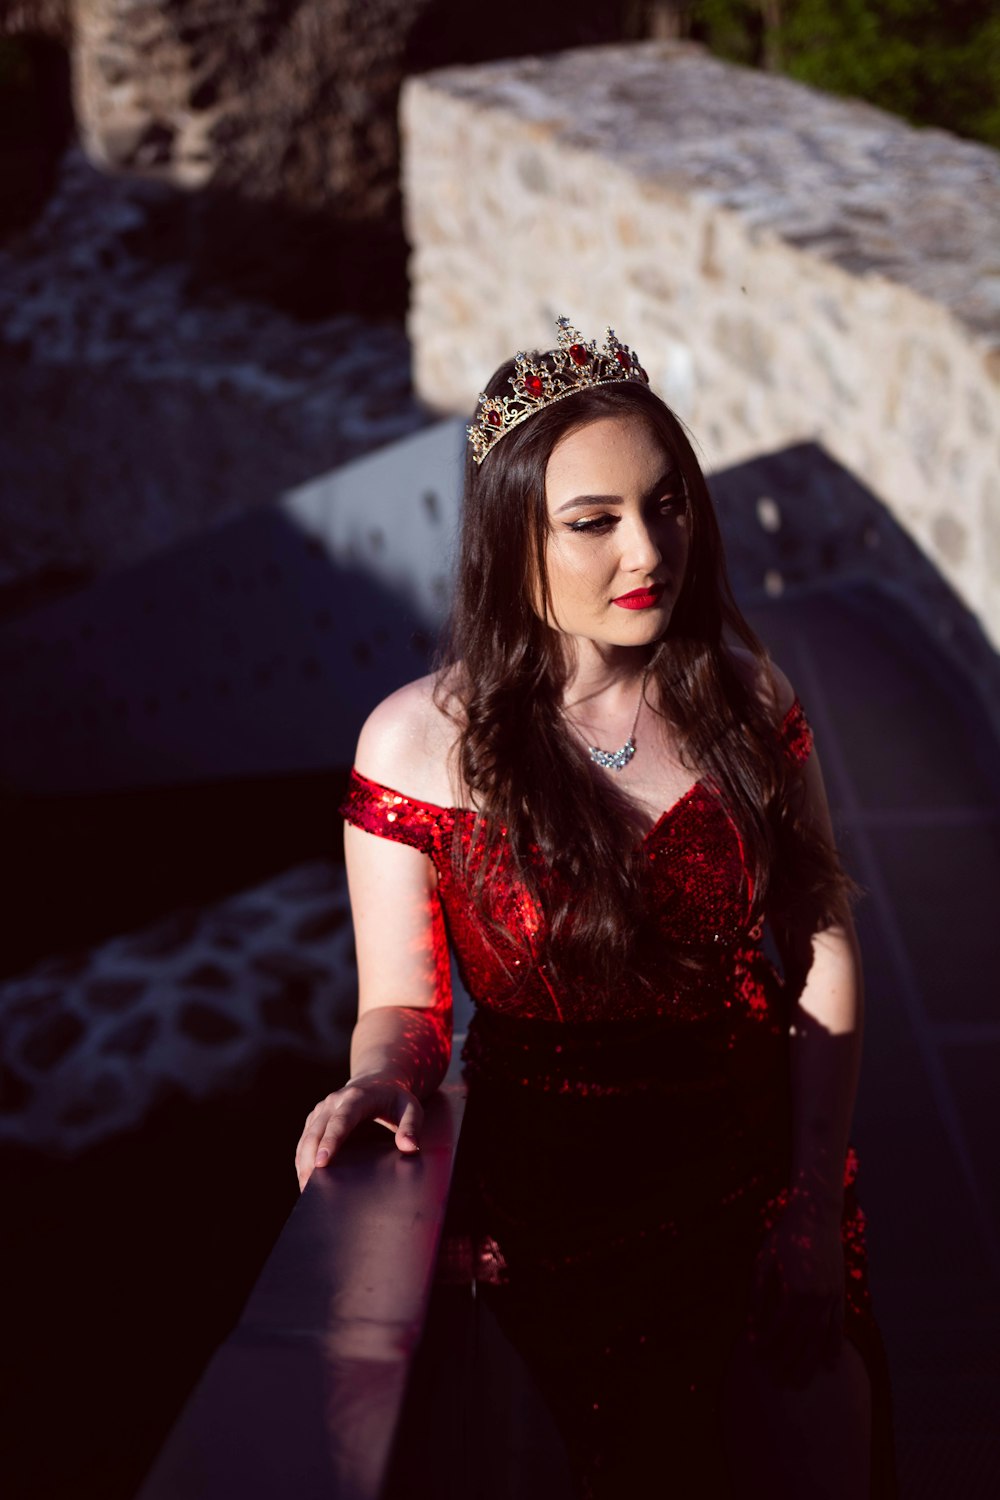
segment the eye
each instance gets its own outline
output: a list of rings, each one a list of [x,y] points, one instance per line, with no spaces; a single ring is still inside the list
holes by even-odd
[[[567,524],[567,529],[579,533],[605,534],[615,524],[617,517],[609,515],[600,515],[595,517],[584,518]]]
[[[657,503],[661,513],[665,515],[678,513],[686,515],[687,507],[686,496],[682,493],[672,493],[663,496]]]

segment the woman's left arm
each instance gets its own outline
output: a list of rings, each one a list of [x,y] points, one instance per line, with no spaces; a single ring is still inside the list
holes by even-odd
[[[844,1262],[841,1232],[845,1163],[860,1066],[864,1003],[862,970],[857,938],[846,904],[837,922],[813,932],[788,933],[782,946],[787,968],[795,969],[798,993],[791,1012],[789,1033],[792,1117],[792,1152],[790,1182],[772,1229],[767,1233],[756,1267],[751,1321],[759,1351],[782,1381],[801,1386],[823,1363],[832,1363],[840,1351],[844,1319]],[[814,747],[804,767],[804,815],[834,847],[834,837],[819,759]],[[779,690],[786,698],[792,694],[786,680],[779,676]]]
[[[792,1200],[839,1223],[843,1201],[843,1173],[858,1080],[863,1032],[864,996],[860,952],[854,926],[845,902],[838,921],[816,931],[793,934],[790,948],[803,954],[797,978],[798,994],[789,1020],[793,1119]],[[803,768],[804,800],[802,815],[833,848],[835,842],[819,757],[814,745]]]
[[[853,924],[848,916],[842,922],[814,934],[811,939],[812,960],[804,984],[793,1008],[790,1030],[793,1142],[790,1202],[800,1202],[804,1210],[835,1221],[839,1227],[843,1204],[845,1159],[859,1073],[863,1030],[863,985],[860,955]]]

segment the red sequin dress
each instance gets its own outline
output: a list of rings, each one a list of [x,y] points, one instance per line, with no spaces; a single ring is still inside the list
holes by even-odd
[[[697,949],[710,960],[696,980],[672,981],[659,998],[599,991],[585,981],[555,985],[542,962],[525,962],[517,945],[500,954],[487,937],[451,858],[455,838],[468,844],[475,815],[415,799],[353,772],[341,813],[364,830],[414,846],[433,860],[448,935],[475,1009],[462,1053],[468,1100],[450,1204],[446,1251],[465,1245],[471,1275],[535,1377],[563,1435],[582,1495],[623,1497],[644,1490],[702,1498],[729,1495],[718,1418],[720,1382],[733,1344],[746,1322],[751,1268],[788,1178],[791,1135],[786,1003],[780,976],[762,949],[760,928],[749,926],[751,890],[739,835],[720,798],[701,780],[664,812],[644,838],[658,931],[666,952]],[[873,1500],[895,1495],[888,1374],[868,1287],[863,1214],[855,1195],[856,1157],[852,1148],[845,1163],[844,1245],[847,1334],[864,1356],[873,1388]],[[499,897],[502,919],[537,951],[540,915],[512,880]],[[797,697],[779,727],[791,762],[802,765],[811,752],[811,729]]]

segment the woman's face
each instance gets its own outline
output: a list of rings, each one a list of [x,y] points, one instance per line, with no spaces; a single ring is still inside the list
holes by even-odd
[[[549,457],[545,478],[548,525],[546,564],[551,600],[548,622],[563,632],[604,645],[637,646],[651,643],[665,634],[683,581],[689,546],[688,513],[682,477],[675,460],[641,416],[614,416],[592,421],[561,438]]]

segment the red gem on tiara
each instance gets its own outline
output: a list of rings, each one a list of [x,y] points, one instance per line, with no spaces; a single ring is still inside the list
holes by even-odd
[[[620,366],[625,369],[631,369],[631,358],[628,352],[624,348],[620,348],[615,351],[615,357]]]
[[[490,409],[486,414],[486,419],[492,426],[499,427],[502,422],[501,413],[495,409]]]
[[[569,346],[569,354],[575,364],[579,366],[584,366],[589,363],[591,357],[590,352],[585,345],[579,343],[575,343]]]
[[[536,374],[528,373],[523,378],[522,383],[522,387],[527,394],[535,398],[539,398],[543,395],[544,389],[542,378]]]

